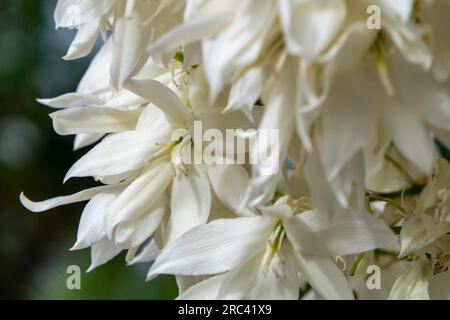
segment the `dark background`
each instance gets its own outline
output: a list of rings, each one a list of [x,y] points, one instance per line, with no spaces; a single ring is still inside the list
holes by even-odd
[[[90,179],[74,179],[63,186],[62,180],[66,171],[86,150],[72,151],[73,137],[62,137],[54,133],[48,113],[53,110],[37,103],[35,98],[47,98],[74,91],[92,56],[69,62],[62,61],[76,30],[55,30],[52,16],[57,0],[0,0],[0,298],[7,299],[160,299],[175,298],[177,291],[173,277],[161,277],[149,283],[144,282],[148,265],[126,267],[123,254],[107,264],[89,273],[84,273],[90,264],[89,249],[73,252],[68,251],[75,241],[78,222],[84,203],[60,207],[44,213],[30,213],[20,205],[18,198],[21,191],[34,200],[41,200],[78,191],[93,183]],[[70,290],[66,289],[67,269],[68,265],[79,265],[82,271],[81,290]]]

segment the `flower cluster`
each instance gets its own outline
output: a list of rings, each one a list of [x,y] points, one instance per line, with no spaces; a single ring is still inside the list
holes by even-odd
[[[40,102],[56,110],[50,115],[56,132],[61,135],[75,135],[74,149],[95,145],[71,167],[65,178],[93,177],[100,186],[37,203],[21,195],[23,206],[36,213],[64,204],[89,200],[82,214],[74,250],[91,248],[91,270],[125,251],[128,264],[153,262],[147,277],[148,281],[159,274],[175,274],[181,299],[439,299],[450,299],[450,164],[440,156],[437,143],[450,145],[450,0],[225,0],[59,0],[54,14],[57,27],[78,28],[77,34],[64,59],[76,59],[89,54],[100,35],[105,41],[74,92]],[[251,147],[223,152],[221,141],[230,129],[237,133],[231,141]],[[220,134],[207,136],[207,146],[199,142],[197,124]],[[368,19],[379,19],[380,28],[369,28]],[[276,132],[275,140],[259,132]]]

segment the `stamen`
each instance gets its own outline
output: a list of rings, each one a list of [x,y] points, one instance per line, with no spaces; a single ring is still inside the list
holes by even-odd
[[[150,156],[147,160],[149,162],[153,161],[157,159],[171,154],[173,148],[177,145],[182,142],[184,137],[180,137],[179,139],[168,144]],[[154,144],[159,145],[158,141]]]
[[[278,264],[283,262],[280,258],[280,253],[284,239],[285,239],[286,234],[281,222],[278,222],[274,230],[266,242],[266,250],[263,257],[261,265],[261,272],[265,277],[275,257],[277,256]],[[277,273],[282,275],[282,271],[276,269],[276,273]]]
[[[389,73],[388,66],[386,62],[385,56],[381,45],[382,39],[380,35],[375,41],[374,45],[374,49],[376,56],[376,64],[378,76],[382,85],[384,88],[388,96],[393,96],[395,92]]]

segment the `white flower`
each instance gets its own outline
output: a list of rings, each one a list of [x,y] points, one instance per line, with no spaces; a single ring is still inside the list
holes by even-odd
[[[55,22],[57,27],[79,28],[76,36],[64,58],[68,60],[84,57],[90,53],[99,35],[103,34],[106,39],[106,32],[111,29],[113,33],[112,38],[113,45],[112,62],[110,69],[111,78],[114,85],[120,88],[136,69],[140,70],[147,61],[149,57],[144,50],[148,43],[179,22],[184,3],[180,1],[170,0],[165,1],[147,0],[142,1],[130,0],[101,0],[93,2],[88,0],[60,0],[55,10]]]
[[[56,132],[61,135],[67,135],[76,134],[74,145],[74,149],[78,149],[96,142],[102,138],[105,134],[130,130],[135,128],[141,112],[148,103],[147,101],[125,89],[117,90],[112,87],[110,83],[109,68],[111,64],[113,49],[112,39],[110,39],[101,49],[93,60],[78,86],[76,92],[70,93],[51,99],[38,99],[39,102],[58,110],[50,115],[53,121],[53,126]],[[137,76],[152,78],[166,84],[171,80],[171,74],[169,68],[163,68],[155,66],[154,62],[150,60]]]
[[[416,262],[412,268],[409,271],[398,278],[393,287],[389,297],[392,300],[429,300],[430,298],[428,292],[428,282],[426,278],[428,272],[426,264]]]
[[[311,204],[305,198],[293,202],[287,197],[283,197],[274,204],[261,209],[262,216],[217,220],[190,230],[163,250],[149,271],[149,279],[160,273],[197,276],[219,274],[192,287],[179,297],[183,299],[201,297],[213,299],[297,299],[302,279],[308,281],[321,296],[330,299],[352,299],[353,295],[345,277],[330,257],[336,255],[347,255],[376,248],[393,240],[389,232],[378,226],[380,222],[368,221],[362,216],[347,213],[340,218],[332,228],[324,227],[317,219],[314,211],[303,211],[310,209]],[[353,232],[347,233],[350,228]]]
[[[135,129],[123,131],[109,135],[72,166],[65,178],[91,176],[107,185],[77,195],[49,200],[39,203],[32,203],[22,195],[21,199],[24,205],[32,211],[43,211],[61,204],[91,199],[82,216],[77,242],[73,249],[79,249],[92,246],[106,238],[114,241],[117,246],[135,252],[145,241],[153,236],[163,221],[167,206],[166,202],[170,203],[170,215],[158,245],[162,247],[193,227],[207,222],[211,205],[211,187],[224,203],[234,209],[240,204],[242,194],[248,183],[247,172],[239,165],[216,165],[194,164],[186,157],[196,152],[192,140],[194,119],[201,119],[207,128],[209,121],[216,124],[220,121],[224,127],[231,128],[247,123],[243,114],[236,113],[223,119],[217,111],[205,109],[208,104],[197,97],[202,92],[192,93],[185,98],[193,106],[192,110],[187,107],[175,92],[157,80],[137,79],[126,82],[126,87],[142,97],[149,105],[141,111]],[[88,119],[81,121],[81,130],[85,130],[86,126],[94,127],[100,120],[88,112]],[[233,177],[238,186],[230,186],[224,180],[225,176]],[[184,95],[181,86],[177,94]],[[115,191],[106,193],[111,188]]]
[[[73,59],[89,55],[100,33],[105,41],[74,93],[38,101],[57,110],[50,115],[57,134],[75,136],[74,149],[97,144],[71,167],[65,178],[92,177],[102,185],[73,194],[33,203],[21,193],[20,200],[30,211],[39,212],[64,204],[88,200],[81,217],[74,249],[91,248],[91,270],[126,250],[128,264],[155,261],[148,274],[149,280],[160,273],[175,274],[181,299],[299,299],[299,290],[309,283],[313,290],[300,298],[353,299],[352,288],[358,298],[422,299],[449,299],[450,165],[440,157],[435,141],[450,145],[450,75],[449,0],[244,0],[190,0],[186,1],[168,0],[59,0],[55,12],[56,27],[79,28],[65,59]],[[237,137],[239,143],[250,144],[251,149],[237,154],[257,163],[229,165],[236,154],[212,144],[203,149],[203,132],[196,132],[199,121],[203,129],[214,129],[224,137],[227,129],[258,129],[276,133],[276,137],[259,133],[253,146],[249,132]],[[383,289],[375,294],[366,286],[365,266],[380,265]],[[380,31],[368,27],[370,5],[381,8]],[[207,158],[206,149],[216,153]]]
[[[394,3],[387,1],[376,1],[382,10],[382,31],[370,30],[366,27],[368,1],[355,2],[336,0],[324,1],[260,1],[232,2],[225,7],[213,1],[206,3],[191,0],[185,11],[184,23],[174,28],[149,46],[148,52],[155,55],[173,51],[179,45],[201,45],[203,62],[213,100],[227,84],[232,84],[227,111],[241,109],[248,113],[257,99],[261,98],[266,110],[261,127],[279,128],[280,132],[280,145],[273,158],[283,159],[296,128],[305,149],[311,153],[313,145],[318,149],[328,181],[333,182],[349,162],[361,151],[367,154],[372,151],[366,148],[369,142],[378,140],[378,126],[389,133],[389,139],[402,154],[425,174],[429,174],[437,155],[430,134],[445,135],[448,130],[450,103],[448,83],[436,83],[430,71],[436,53],[429,39],[435,35],[439,46],[443,42],[435,23],[422,12],[432,4],[415,5],[413,0],[404,0]],[[253,174],[254,184],[248,194],[248,203],[262,203],[272,196],[279,177],[261,177],[256,167]],[[383,165],[365,159],[364,165],[378,168]],[[260,150],[268,149],[267,141],[258,140]],[[231,38],[234,46],[228,46]]]

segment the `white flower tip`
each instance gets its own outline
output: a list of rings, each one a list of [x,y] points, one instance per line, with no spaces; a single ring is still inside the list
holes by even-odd
[[[152,280],[157,277],[158,273],[157,275],[154,271],[150,270],[149,273],[148,273],[145,281],[148,282]]]
[[[73,145],[73,151],[76,151],[82,148],[83,147],[84,147],[79,141],[78,142],[76,138]]]
[[[93,264],[92,263],[86,271],[86,273],[89,273],[94,270],[97,266]]]
[[[77,174],[73,168],[74,167],[70,168],[68,172],[66,174],[63,180],[63,184],[64,184],[70,179],[76,176],[76,174]]]
[[[48,106],[49,106],[49,101],[50,103],[51,99],[43,98],[37,98],[36,101],[41,104]]]
[[[84,249],[87,247],[85,246],[81,243],[78,241],[68,250],[71,251],[75,251],[79,250]]]
[[[64,184],[73,176],[69,175],[69,173],[64,177],[63,181],[63,185]]]
[[[28,210],[32,212],[40,212],[43,210],[39,210],[39,209],[34,202],[27,198],[23,192],[21,192],[19,198],[22,205]]]
[[[62,57],[63,60],[68,61],[75,60],[81,58],[82,58],[87,55],[85,54],[81,54],[73,50],[70,50],[70,48],[66,55]]]

